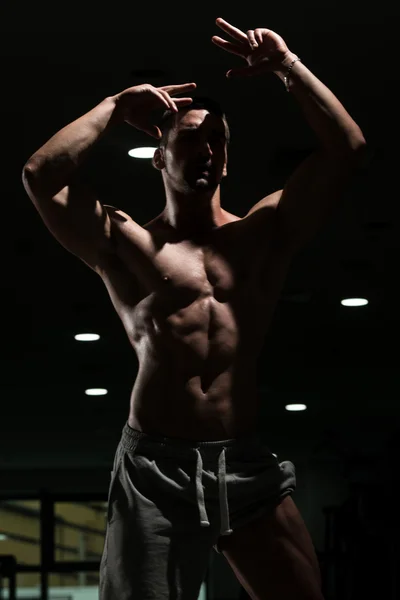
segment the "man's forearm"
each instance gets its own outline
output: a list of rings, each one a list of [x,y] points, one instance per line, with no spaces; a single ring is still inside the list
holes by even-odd
[[[69,183],[71,177],[93,146],[114,122],[115,118],[115,109],[116,103],[114,97],[108,97],[90,111],[63,128],[54,135],[38,150],[30,157],[23,169],[23,177],[24,185],[31,187],[34,193],[34,188],[48,195],[53,196]]]
[[[296,61],[291,69],[288,81],[290,91],[296,98],[300,104],[308,122],[315,132],[325,150],[339,157],[345,158],[351,155],[357,155],[365,145],[365,140],[361,130],[336,97],[301,61]],[[290,65],[296,55],[290,53],[283,62],[281,68],[275,72],[283,82]]]

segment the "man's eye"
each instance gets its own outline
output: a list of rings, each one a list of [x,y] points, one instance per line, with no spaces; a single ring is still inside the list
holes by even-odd
[[[180,136],[181,139],[185,139],[192,138],[195,136],[196,132],[190,131],[183,133]]]

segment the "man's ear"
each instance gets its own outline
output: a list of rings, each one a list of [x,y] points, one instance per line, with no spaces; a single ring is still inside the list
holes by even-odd
[[[225,159],[223,168],[222,177],[226,177],[227,175],[227,166],[228,160],[227,151],[225,151]]]
[[[152,160],[152,163],[155,168],[159,170],[161,170],[165,167],[164,156],[163,148],[159,147],[155,150]]]

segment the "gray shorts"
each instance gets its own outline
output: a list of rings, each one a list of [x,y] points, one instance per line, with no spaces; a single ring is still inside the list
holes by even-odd
[[[160,437],[139,432],[126,424],[116,452],[109,491],[106,535],[100,570],[100,600],[196,600],[206,575],[211,548],[219,552],[218,538],[270,511],[296,489],[295,467],[291,461],[278,462],[277,458],[262,441],[258,434],[222,441],[190,441],[177,438]]]

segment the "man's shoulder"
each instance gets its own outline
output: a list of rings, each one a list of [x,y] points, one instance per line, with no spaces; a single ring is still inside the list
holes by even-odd
[[[123,238],[127,241],[136,245],[143,250],[147,252],[150,252],[153,246],[153,236],[156,226],[154,222],[155,219],[143,225],[140,224],[132,218],[129,214],[114,206],[110,205],[104,205],[107,211],[111,224],[111,231],[114,241],[114,246],[117,242],[115,240]]]
[[[124,222],[131,223],[136,230],[137,228],[151,232],[160,227],[159,221],[159,217],[155,218],[143,225],[141,225],[136,221],[127,213],[122,210],[121,209],[111,205],[104,205],[104,208],[106,208],[109,218],[114,221],[118,223]]]
[[[261,210],[263,214],[272,213],[277,207],[281,198],[284,189],[280,189],[271,193],[263,198],[254,205],[248,212],[246,216],[247,217]]]

